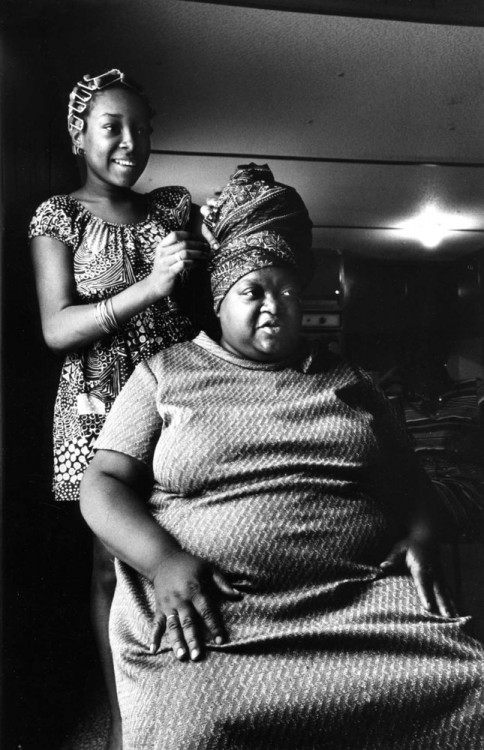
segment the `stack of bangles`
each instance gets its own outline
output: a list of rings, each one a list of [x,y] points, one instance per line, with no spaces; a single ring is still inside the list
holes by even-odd
[[[95,310],[95,318],[98,326],[105,334],[110,335],[118,331],[120,328],[113,310],[112,299],[100,300],[96,305]]]

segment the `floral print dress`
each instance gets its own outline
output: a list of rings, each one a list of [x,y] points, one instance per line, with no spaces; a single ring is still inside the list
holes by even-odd
[[[181,311],[172,297],[161,300],[130,319],[116,334],[109,336],[101,334],[99,340],[67,355],[63,364],[54,411],[54,491],[56,500],[78,500],[80,479],[92,455],[93,446],[115,399],[137,364],[153,354],[175,343],[191,338],[195,332],[189,319]],[[112,296],[147,276],[151,271],[155,249],[160,240],[172,231],[184,228],[188,220],[191,205],[190,194],[183,187],[162,187],[148,193],[148,215],[144,221],[131,224],[114,224],[96,217],[71,195],[55,195],[40,205],[30,223],[29,237],[46,236],[64,243],[72,252],[75,283],[79,303],[93,303]]]

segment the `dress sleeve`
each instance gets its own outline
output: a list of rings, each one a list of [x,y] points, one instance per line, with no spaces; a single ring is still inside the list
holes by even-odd
[[[380,441],[388,441],[394,450],[398,450],[414,452],[414,447],[406,429],[405,420],[403,415],[392,400],[387,397],[379,385],[375,384],[371,376],[366,372],[359,370],[359,374],[364,384],[367,394],[369,409],[374,417],[378,436]]]
[[[154,450],[162,428],[162,419],[157,406],[157,398],[158,384],[154,374],[145,361],[138,365],[117,397],[95,444],[95,450],[103,449],[116,451],[130,456],[139,460],[151,468]]]
[[[44,236],[52,238],[59,241],[72,248],[77,247],[79,231],[77,227],[75,214],[72,207],[69,205],[64,196],[53,196],[38,207],[30,223],[28,233],[29,239],[39,236]]]

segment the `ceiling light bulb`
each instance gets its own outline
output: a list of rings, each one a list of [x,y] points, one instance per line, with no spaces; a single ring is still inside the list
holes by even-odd
[[[415,236],[426,248],[433,248],[439,245],[446,235],[446,231],[441,224],[428,222],[430,223],[423,223],[419,226],[415,226]]]
[[[426,248],[434,248],[438,246],[449,233],[447,217],[433,206],[427,206],[420,215],[406,222],[402,227],[406,235],[418,241]]]

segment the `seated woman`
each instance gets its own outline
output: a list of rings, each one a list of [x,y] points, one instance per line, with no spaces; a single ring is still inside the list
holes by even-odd
[[[254,750],[479,748],[483,734],[483,648],[465,633],[466,618],[455,617],[440,581],[431,516],[432,489],[383,398],[366,375],[316,346],[301,343],[300,277],[310,272],[310,219],[296,191],[275,182],[267,167],[240,167],[211,210],[210,225],[221,246],[212,261],[212,290],[222,336],[217,343],[202,332],[193,341],[172,346],[139,366],[117,400],[97,444],[97,452],[82,481],[81,508],[88,523],[117,558],[118,583],[111,615],[111,636],[123,722],[124,750]]]

